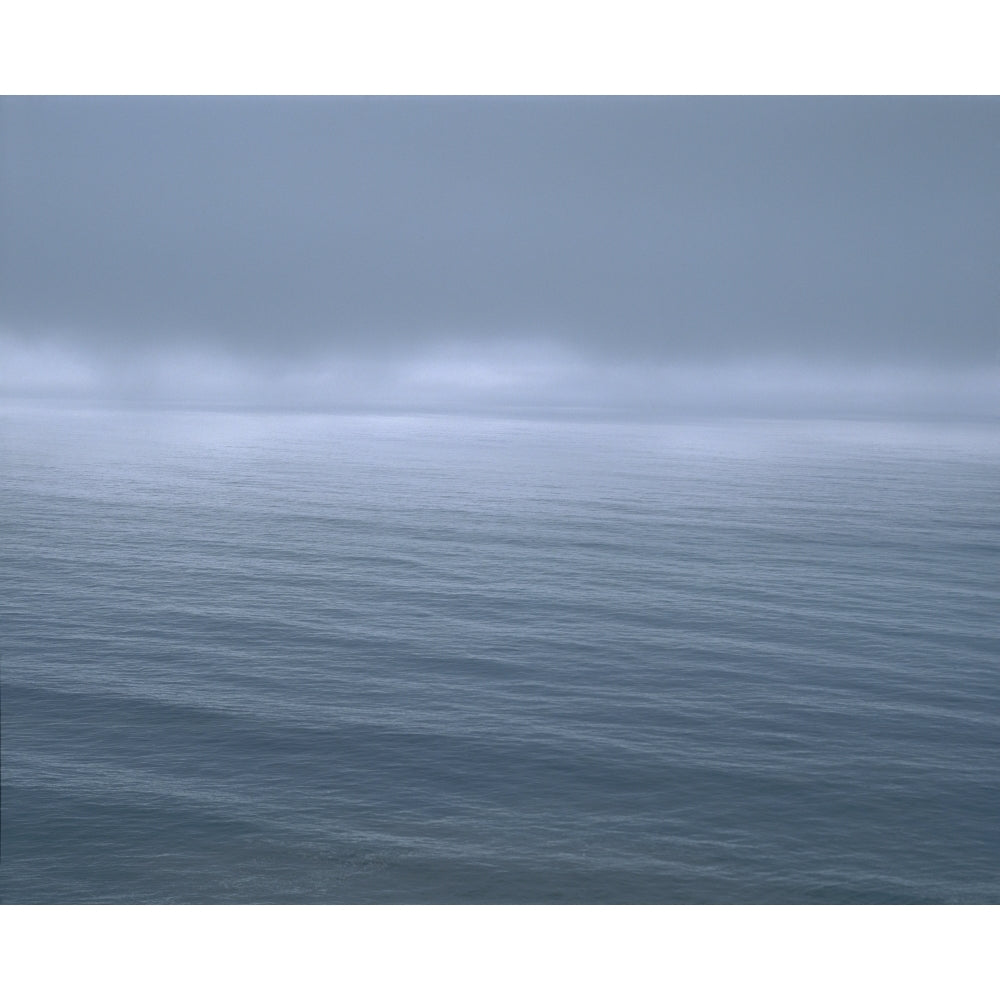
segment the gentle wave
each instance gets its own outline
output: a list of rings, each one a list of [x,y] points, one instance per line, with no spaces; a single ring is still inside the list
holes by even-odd
[[[0,495],[2,631],[2,900],[18,902],[1000,902],[999,643],[1000,439],[995,425],[779,421],[628,425],[433,418],[21,411],[4,414]]]

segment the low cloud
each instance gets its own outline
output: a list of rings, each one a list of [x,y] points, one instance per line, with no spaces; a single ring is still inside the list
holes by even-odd
[[[117,356],[85,351],[70,337],[29,338],[0,334],[0,392],[8,399],[40,399],[122,404],[265,407],[318,410],[414,409],[444,412],[533,411],[652,417],[680,414],[1000,417],[1000,365],[947,368],[822,363],[773,358],[711,362],[640,363],[602,358],[569,350],[553,341],[522,339],[471,344],[455,341],[386,360],[331,353],[285,359],[242,356],[211,349],[165,348]]]

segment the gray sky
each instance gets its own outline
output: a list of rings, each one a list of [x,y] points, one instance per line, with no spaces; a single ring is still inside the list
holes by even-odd
[[[818,363],[972,367],[997,363],[1000,242],[1000,101],[993,99],[522,99],[20,99],[0,103],[0,331],[26,345],[55,343],[123,364],[170,347],[284,364],[338,356],[354,365],[417,358],[436,351],[538,344],[595,364]]]

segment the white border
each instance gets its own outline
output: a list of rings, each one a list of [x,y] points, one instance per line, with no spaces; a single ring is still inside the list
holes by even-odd
[[[744,997],[960,997],[965,1000],[996,996],[993,957],[1000,930],[997,907],[247,907],[5,907],[0,912],[5,968],[2,981],[10,996],[195,997],[427,996],[432,997]]]
[[[688,0],[684,2],[553,0],[420,0],[371,0],[349,3],[292,0],[280,3],[167,0],[3,0],[0,36],[0,92],[90,94],[631,94],[905,94],[909,93],[990,94],[998,89],[996,40],[1000,35],[1000,8],[983,0],[952,0],[949,4],[894,0],[753,0]]]

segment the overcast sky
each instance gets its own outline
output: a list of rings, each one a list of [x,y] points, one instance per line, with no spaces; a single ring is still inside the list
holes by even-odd
[[[440,356],[441,351],[479,351],[486,369],[500,365],[505,351],[543,350],[579,363],[649,365],[765,362],[996,369],[1000,344],[1000,100],[958,99],[78,99],[5,99],[0,106],[0,331],[22,351],[63,346],[106,363],[135,364],[165,350],[195,350],[256,363],[307,364],[336,358],[356,366]]]

